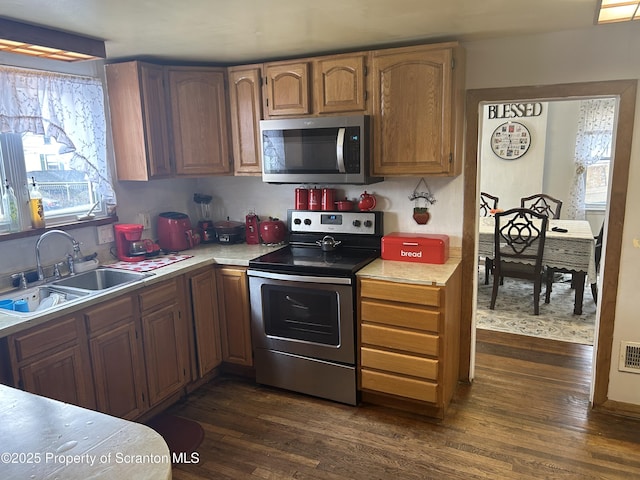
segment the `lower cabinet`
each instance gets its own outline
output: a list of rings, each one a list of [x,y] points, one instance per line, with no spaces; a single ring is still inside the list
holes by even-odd
[[[212,266],[190,275],[189,279],[194,329],[194,340],[197,370],[197,377],[202,378],[222,363],[220,336],[220,329],[216,279],[215,271]]]
[[[135,296],[127,295],[83,312],[89,336],[92,369],[95,388],[97,409],[102,412],[126,419],[136,419],[147,409],[147,393],[142,340],[140,333],[140,324]]]
[[[363,394],[363,400],[370,400],[374,403],[411,406],[424,413],[442,418],[457,385],[459,358],[460,270],[458,266],[445,286],[438,286],[391,282],[364,278],[359,280],[359,386]]]
[[[182,389],[190,380],[187,316],[182,314],[184,298],[184,283],[183,278],[179,277],[145,288],[138,296],[140,306],[143,341],[149,399],[149,408],[153,407],[170,396]]]
[[[247,273],[244,267],[226,267],[218,267],[216,273],[218,297],[220,312],[220,326],[223,362],[249,367],[253,366],[253,357],[251,341],[249,297]]]
[[[72,315],[51,323],[36,327],[10,336],[7,340],[10,360],[12,367],[13,383],[26,391],[83,407],[95,409],[95,400],[86,333],[80,316]]]

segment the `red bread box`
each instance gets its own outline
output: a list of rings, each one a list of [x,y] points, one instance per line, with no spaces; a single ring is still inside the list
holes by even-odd
[[[449,254],[449,237],[446,235],[393,232],[382,237],[381,244],[381,259],[390,260],[424,263],[439,264],[444,264],[448,260]]]

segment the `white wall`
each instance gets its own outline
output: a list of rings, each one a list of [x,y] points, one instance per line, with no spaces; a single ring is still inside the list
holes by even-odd
[[[640,64],[637,60],[637,53],[640,48],[640,31],[636,23],[595,26],[586,29],[532,36],[512,37],[508,41],[496,39],[467,43],[467,88],[472,89],[624,79],[640,79]],[[637,107],[633,133],[634,141],[632,148],[625,222],[623,226],[623,243],[621,251],[621,266],[618,291],[608,397],[612,400],[631,404],[640,405],[640,375],[617,371],[617,360],[621,340],[640,342],[640,331],[637,320],[637,312],[640,306],[635,288],[640,282],[640,249],[633,247],[633,238],[640,238],[640,217],[635,213],[640,201],[640,163],[640,127],[639,111]]]

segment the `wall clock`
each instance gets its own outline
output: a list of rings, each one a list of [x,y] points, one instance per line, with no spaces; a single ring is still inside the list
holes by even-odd
[[[499,157],[506,160],[512,160],[522,157],[528,150],[531,143],[531,136],[529,131],[524,124],[517,122],[506,122],[497,127],[494,131],[491,137],[491,147],[493,152]]]

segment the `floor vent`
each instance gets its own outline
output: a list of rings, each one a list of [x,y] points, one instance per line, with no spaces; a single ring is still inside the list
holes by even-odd
[[[623,341],[621,344],[619,364],[619,371],[622,371],[636,373],[640,373],[640,343],[628,342]]]

